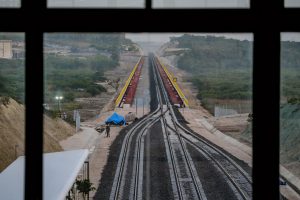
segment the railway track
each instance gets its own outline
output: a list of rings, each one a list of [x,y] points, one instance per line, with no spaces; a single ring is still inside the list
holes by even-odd
[[[172,188],[173,198],[181,200],[186,199],[195,199],[206,200],[208,199],[203,188],[204,180],[200,177],[191,155],[187,147],[189,145],[196,149],[198,153],[205,157],[209,161],[213,162],[215,167],[221,172],[235,195],[236,199],[252,199],[252,180],[246,172],[228,156],[216,147],[186,128],[178,121],[164,85],[158,69],[158,64],[155,60],[154,55],[150,55],[149,58],[154,71],[154,79],[158,104],[156,110],[135,124],[127,133],[124,139],[121,149],[109,199],[111,200],[124,199],[132,199],[137,200],[144,199],[143,193],[144,175],[145,168],[144,163],[145,136],[154,124],[160,123],[162,128],[166,155],[168,161],[168,165]]]
[[[147,116],[132,127],[126,135],[123,142],[120,153],[118,161],[118,163],[115,175],[112,188],[109,199],[112,200],[123,199],[123,195],[126,182],[125,177],[128,170],[129,172],[128,165],[128,161],[130,149],[135,147],[131,145],[135,143],[133,142],[132,141],[134,136],[137,135],[137,137],[144,134],[148,127],[154,123],[150,123],[157,118],[158,118],[157,114],[159,110],[159,108],[157,108],[154,112]],[[133,189],[134,196],[138,197],[137,196],[139,188],[138,187],[134,188]],[[139,148],[134,151],[139,151],[140,146]],[[137,171],[140,168],[136,168]],[[136,179],[136,177],[133,178]]]
[[[156,73],[155,78],[157,86],[161,88],[159,94],[159,101],[161,105],[164,99],[167,105],[166,110],[162,118],[162,123],[163,129],[167,139],[166,147],[168,152],[169,151],[171,156],[170,157],[172,165],[174,175],[176,183],[176,191],[173,192],[178,194],[175,196],[179,199],[196,199],[205,200],[207,199],[203,190],[200,180],[196,174],[195,166],[192,163],[182,139],[176,130],[174,131],[168,128],[168,126],[174,126],[175,130],[177,127],[173,120],[173,116],[170,111],[172,109],[171,104],[166,91],[163,86],[163,82],[159,74],[157,63],[154,61],[154,57],[152,57],[152,63],[155,69]]]
[[[247,172],[246,172],[236,163],[228,156],[220,150],[208,142],[199,137],[198,135],[187,129],[180,124],[177,119],[172,106],[168,98],[167,92],[162,88],[163,95],[167,104],[169,111],[169,118],[168,123],[165,123],[171,133],[175,133],[177,137],[187,162],[185,163],[188,165],[191,176],[193,178],[193,182],[196,188],[197,194],[198,199],[206,199],[205,194],[202,189],[201,182],[193,169],[193,163],[188,161],[191,160],[186,148],[187,143],[195,147],[201,154],[214,162],[216,167],[224,174],[227,179],[227,182],[230,186],[234,192],[237,199],[252,199],[252,181]],[[162,85],[162,80],[160,80],[160,81]],[[158,72],[158,70],[155,71]]]

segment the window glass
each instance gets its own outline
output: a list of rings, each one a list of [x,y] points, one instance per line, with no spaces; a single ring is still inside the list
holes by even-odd
[[[300,1],[298,0],[285,0],[285,7],[300,7]]]
[[[280,111],[280,167],[281,181],[280,179],[282,193],[290,199],[293,197],[288,195],[297,195],[290,192],[290,187],[298,188],[299,187],[294,180],[299,180],[300,176],[300,163],[299,159],[300,155],[299,151],[300,145],[300,71],[300,33],[281,33],[281,88]],[[300,198],[298,195],[292,198]]]
[[[20,0],[0,0],[0,9],[1,7],[4,8],[13,8],[20,7]]]
[[[250,0],[201,0],[186,0],[188,1],[182,0],[153,0],[153,7],[156,8],[249,8],[250,6]]]
[[[0,33],[0,169],[1,177],[0,181],[1,189],[1,198],[8,199],[13,196],[16,192],[13,188],[11,183],[17,183],[11,180],[15,180],[22,183],[24,177],[19,174],[10,174],[14,169],[18,169],[18,173],[24,171],[24,153],[25,131],[25,82],[24,72],[25,62],[25,54],[24,33]],[[19,194],[22,199],[23,196],[20,190]]]
[[[64,176],[71,172],[76,175],[71,178],[70,187],[79,189],[83,181],[90,182],[95,189],[89,192],[89,198],[102,199],[117,197],[121,199],[132,199],[135,191],[139,197],[156,199],[163,198],[171,199],[182,193],[187,198],[194,198],[199,195],[211,199],[229,199],[252,198],[251,174],[252,162],[252,59],[253,34],[225,34],[142,33],[46,33],[44,37],[44,112],[44,157],[48,162],[44,160],[45,184],[51,179],[60,183],[66,180]],[[76,190],[60,191],[71,198],[76,194]],[[45,187],[44,194],[51,194],[52,187]],[[127,187],[133,187],[132,191],[126,191]],[[213,147],[209,143],[214,143],[218,148]],[[65,160],[70,160],[71,168]],[[235,181],[237,185],[232,185],[230,181]],[[235,164],[243,170],[238,170]],[[62,172],[66,167],[68,172]],[[234,177],[238,172],[239,178]],[[180,186],[173,185],[174,181]],[[80,166],[75,169],[71,166]],[[183,137],[178,137],[179,132]]]
[[[49,0],[47,1],[49,9],[50,8],[60,7],[73,8],[121,8],[144,8],[145,6],[145,1],[143,0]]]

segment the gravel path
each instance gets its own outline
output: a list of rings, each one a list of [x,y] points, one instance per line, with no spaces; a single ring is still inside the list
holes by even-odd
[[[208,200],[235,200],[236,198],[233,194],[233,192],[224,179],[224,175],[218,170],[216,168],[212,162],[213,161],[209,161],[202,155],[193,147],[187,144],[187,148],[192,158],[198,174],[201,178],[202,185]]]
[[[122,129],[112,144],[109,149],[109,156],[106,164],[101,176],[102,177],[98,188],[94,196],[94,199],[100,200],[109,199],[111,189],[116,169],[121,148],[123,140],[126,134],[132,125],[130,125],[123,129]]]
[[[164,144],[164,140],[160,121],[156,123],[153,125],[146,136],[145,148],[144,152],[145,152],[144,160],[145,164],[144,171],[144,178],[145,182],[143,190],[143,199],[166,200],[164,199],[172,200],[173,198],[172,186],[171,185],[169,168],[166,154]]]

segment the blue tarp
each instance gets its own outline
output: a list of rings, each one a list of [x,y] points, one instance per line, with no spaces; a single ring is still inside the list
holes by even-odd
[[[120,115],[119,115],[115,112],[104,122],[107,124],[123,125],[125,125],[126,122],[124,117]]]

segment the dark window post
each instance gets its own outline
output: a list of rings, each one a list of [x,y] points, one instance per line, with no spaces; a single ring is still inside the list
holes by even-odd
[[[41,32],[32,30],[27,32],[25,37],[26,45],[26,78],[25,76],[26,84],[26,96],[25,94],[26,111],[25,118],[26,122],[25,131],[26,135],[25,142],[25,200],[42,200],[42,189],[43,189],[42,185],[43,147],[43,33]]]
[[[279,115],[280,67],[280,33],[269,27],[271,29],[267,30],[268,26],[266,29],[260,31],[256,31],[254,37],[254,46],[253,93],[253,193],[253,199],[279,199]]]

